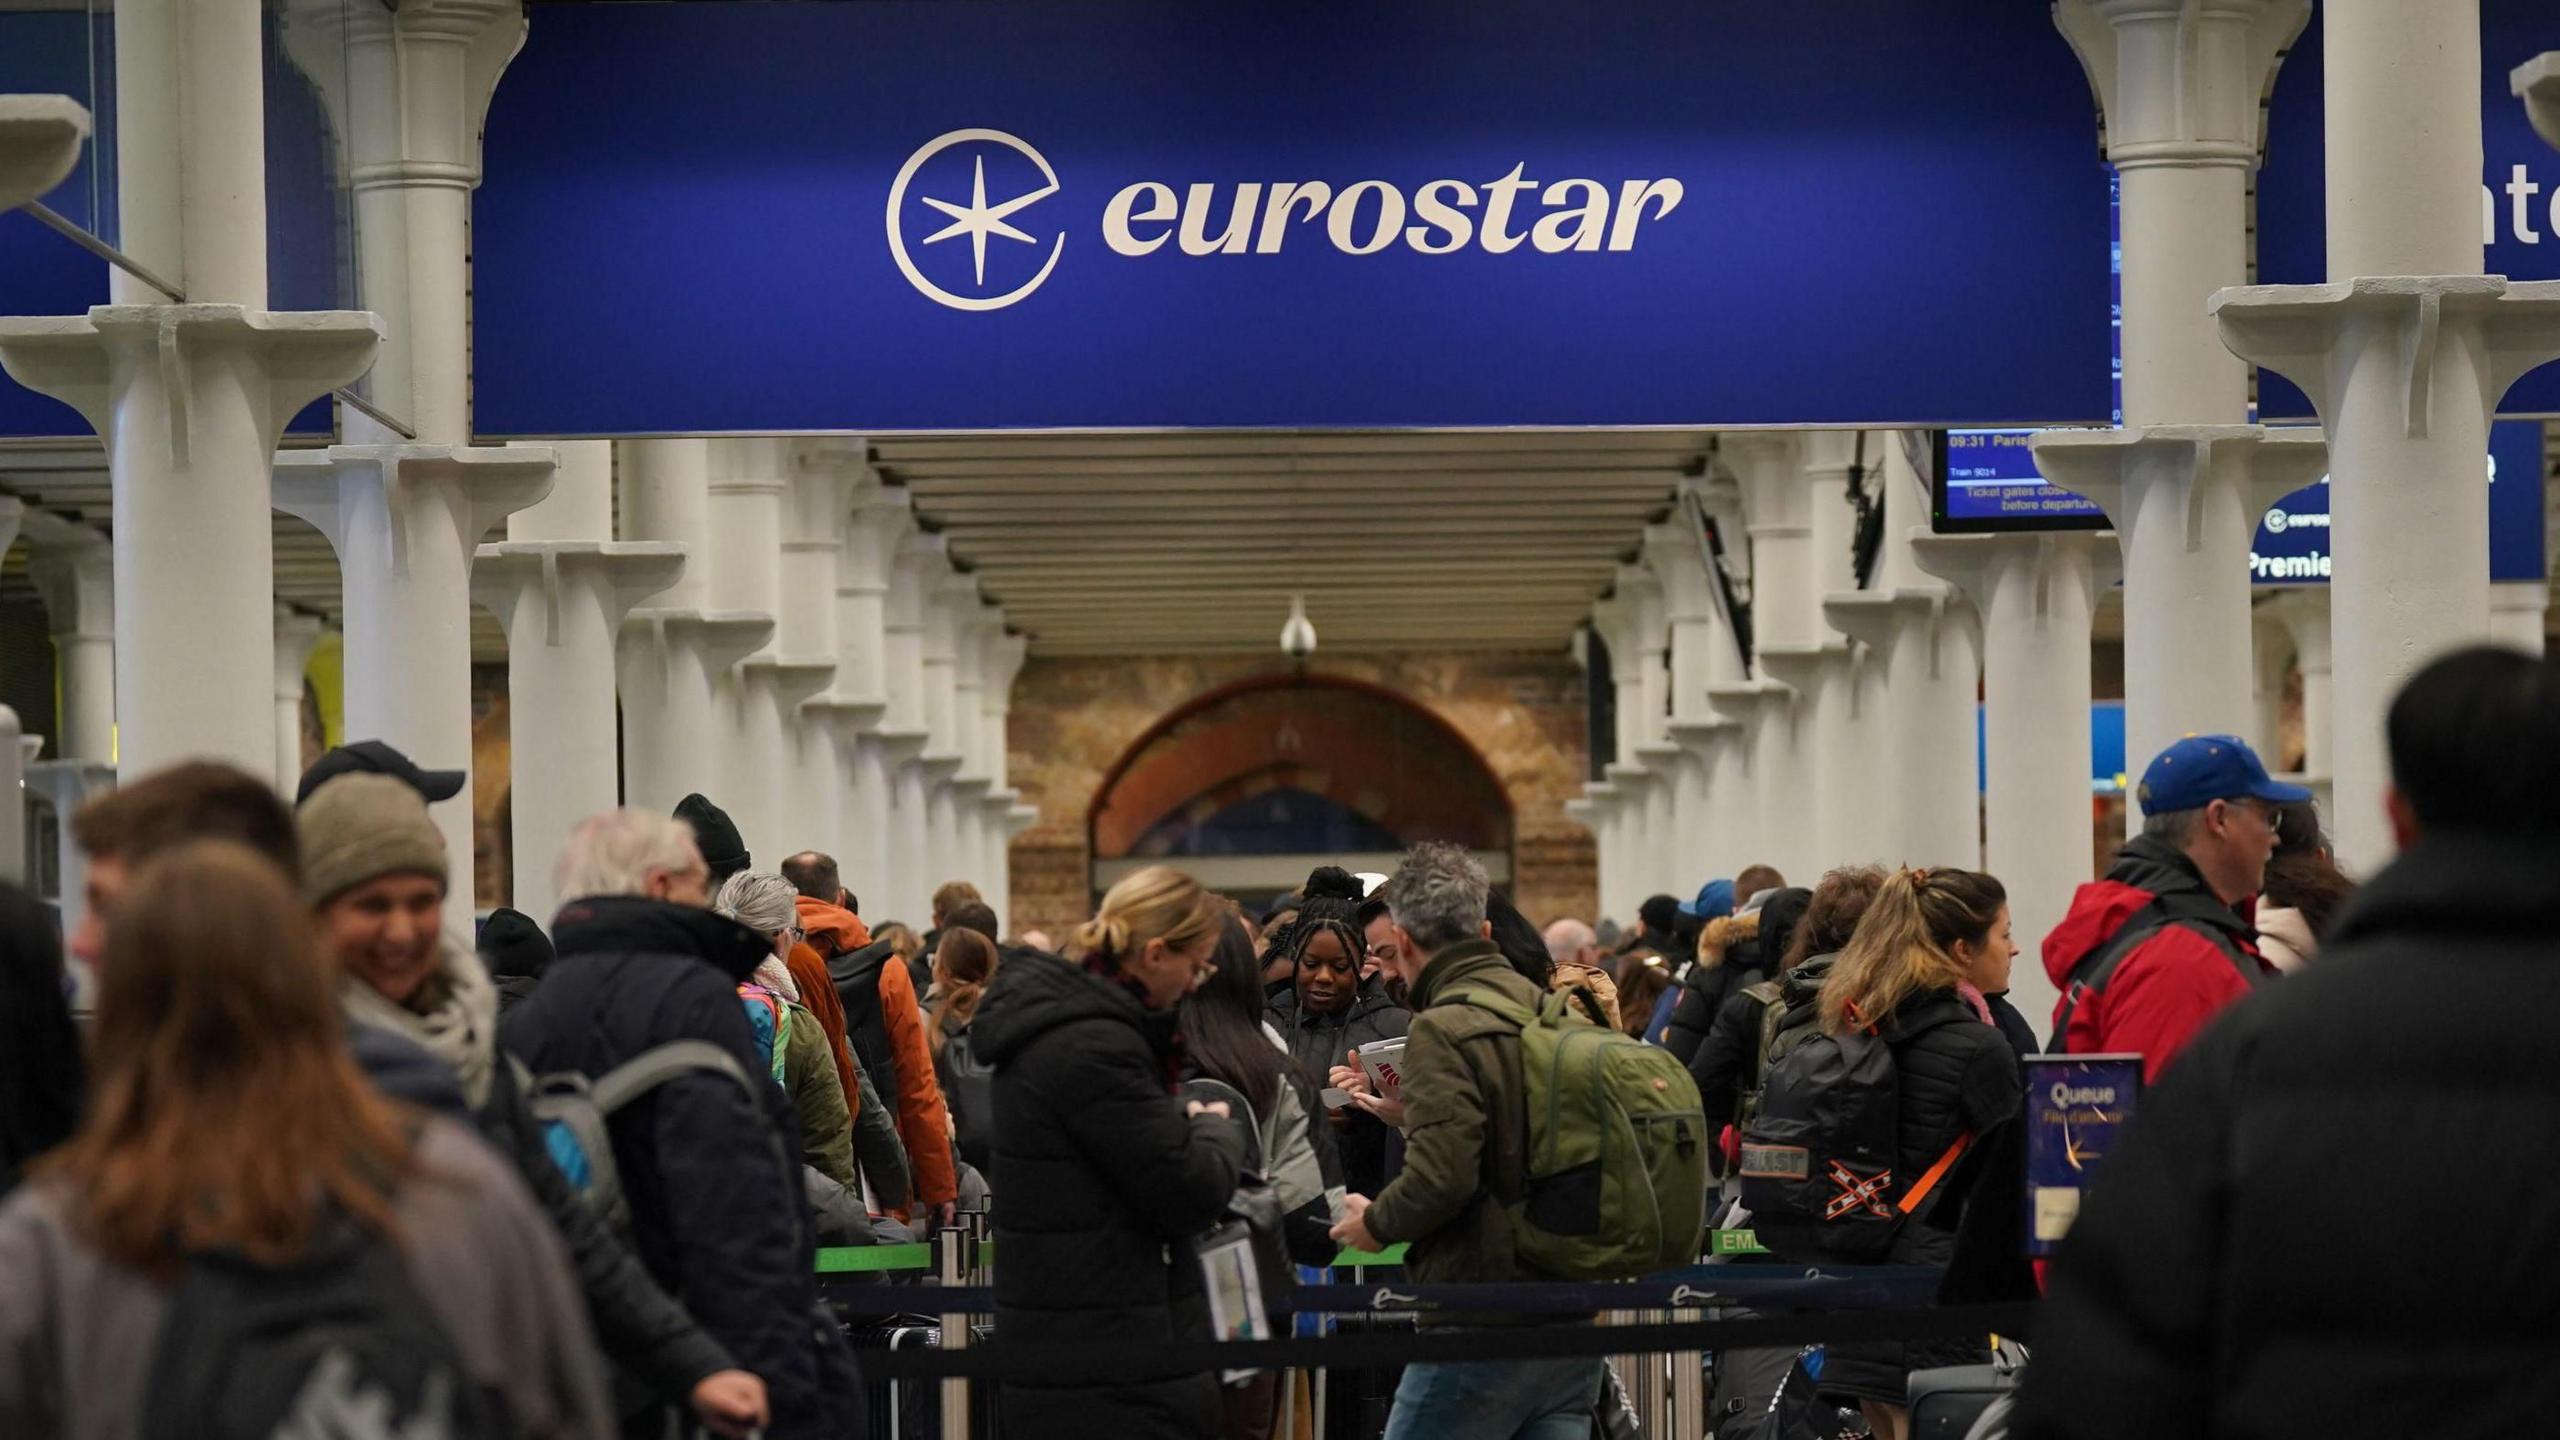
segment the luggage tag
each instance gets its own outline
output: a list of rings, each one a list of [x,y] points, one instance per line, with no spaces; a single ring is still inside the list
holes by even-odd
[[[1273,1339],[1249,1227],[1241,1221],[1229,1221],[1206,1232],[1196,1244],[1209,1303],[1213,1338],[1222,1341],[1253,1341]],[[1226,1385],[1242,1384],[1260,1372],[1254,1369],[1222,1371],[1221,1380]]]

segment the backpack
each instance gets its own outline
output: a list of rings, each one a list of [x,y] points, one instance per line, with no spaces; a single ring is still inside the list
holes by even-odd
[[[2234,914],[2209,897],[2175,892],[2158,897],[2126,919],[2115,934],[2082,956],[2069,971],[2046,1053],[2065,1054],[2070,1024],[2078,1005],[2088,996],[2102,992],[2124,959],[2162,930],[2182,924],[2208,941],[2234,965],[2253,988],[2268,980],[2262,965],[2241,949],[2231,935]]]
[[[1923,1207],[1973,1137],[1963,1133],[1921,1177],[1897,1180],[1900,1120],[1899,1071],[1890,1043],[1866,1028],[1840,1035],[1805,1026],[1799,1039],[1770,1066],[1758,1113],[1744,1130],[1740,1154],[1741,1198],[1761,1242],[1788,1260],[1815,1254],[1851,1262],[1877,1262],[1886,1257],[1904,1221]],[[1973,1017],[1952,1003],[1919,1009],[1904,1022],[1902,1039]]]
[[[138,1433],[145,1440],[269,1440],[281,1436],[355,1440],[394,1434],[408,1440],[496,1440],[513,1432],[503,1421],[503,1406],[476,1384],[389,1244],[341,1216],[331,1219],[305,1259],[268,1268],[227,1250],[189,1255],[154,1344]]]
[[[885,941],[876,941],[855,951],[822,956],[844,1013],[849,1048],[881,1097],[894,1098],[900,1093],[892,1046],[880,995],[880,983],[885,966],[899,962],[893,946]]]
[[[676,1040],[652,1047],[595,1079],[569,1071],[525,1080],[526,1105],[544,1128],[546,1146],[555,1164],[613,1230],[627,1234],[631,1225],[629,1205],[617,1167],[607,1122],[614,1113],[668,1081],[691,1074],[723,1075],[741,1088],[761,1115],[762,1099],[756,1083],[728,1052],[705,1040]],[[784,1173],[795,1173],[799,1167],[791,1164]]]
[[[1706,1223],[1708,1137],[1699,1092],[1685,1065],[1667,1051],[1590,1021],[1573,994],[1547,994],[1535,1009],[1497,992],[1470,987],[1457,1000],[1519,1027],[1527,1119],[1523,1194],[1504,1200],[1514,1224],[1517,1257],[1534,1271],[1567,1280],[1619,1280],[1697,1261]]]
[[[1284,1211],[1265,1171],[1266,1161],[1258,1117],[1246,1095],[1223,1081],[1201,1076],[1182,1083],[1180,1097],[1183,1102],[1223,1102],[1245,1135],[1245,1153],[1236,1190],[1229,1200],[1219,1228],[1233,1222],[1247,1229],[1265,1303],[1273,1318],[1275,1334],[1286,1334],[1289,1314],[1287,1303],[1295,1287],[1295,1269],[1286,1248]]]
[[[983,1173],[992,1172],[994,1151],[993,1092],[994,1068],[977,1059],[965,1030],[947,1037],[940,1051],[940,1077],[946,1102],[957,1132],[955,1144],[963,1160]]]
[[[1746,1128],[1759,1111],[1769,1072],[1775,1061],[1804,1036],[1816,1011],[1809,1005],[1791,1008],[1785,998],[1783,977],[1747,985],[1739,993],[1752,999],[1760,1008],[1755,1030],[1756,1038],[1748,1080],[1739,1090],[1733,1122],[1738,1129]]]

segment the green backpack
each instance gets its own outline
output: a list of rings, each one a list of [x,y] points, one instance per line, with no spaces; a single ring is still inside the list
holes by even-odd
[[[1475,988],[1462,1002],[1520,1027],[1527,1110],[1524,1193],[1503,1199],[1514,1223],[1517,1258],[1531,1269],[1563,1280],[1617,1281],[1697,1261],[1705,1232],[1709,1140],[1698,1090],[1687,1070],[1670,1052],[1591,1021],[1566,993],[1547,995],[1534,1012],[1507,996]]]

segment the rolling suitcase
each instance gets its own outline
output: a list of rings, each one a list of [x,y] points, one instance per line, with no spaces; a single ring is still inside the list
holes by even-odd
[[[2014,1394],[2021,1371],[2015,1364],[1997,1361],[1986,1365],[1951,1367],[1913,1372],[1909,1378],[1910,1440],[1968,1440],[1987,1413]]]

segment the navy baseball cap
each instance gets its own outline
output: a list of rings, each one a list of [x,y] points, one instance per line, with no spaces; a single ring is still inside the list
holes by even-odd
[[[2166,748],[2146,766],[2136,795],[2145,814],[2161,814],[2202,808],[2215,800],[2250,798],[2274,804],[2293,804],[2313,799],[2311,790],[2274,781],[2253,749],[2239,737],[2227,735],[2188,735]]]

